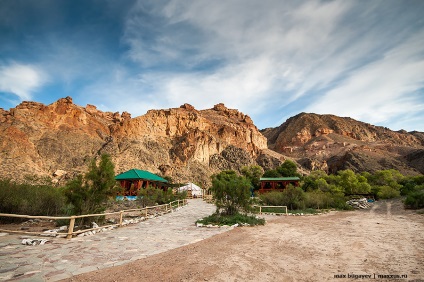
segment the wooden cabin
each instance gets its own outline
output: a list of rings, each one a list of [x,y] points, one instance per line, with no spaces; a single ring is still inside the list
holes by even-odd
[[[168,181],[165,179],[147,171],[135,169],[130,170],[122,173],[116,176],[115,179],[120,182],[120,186],[124,189],[117,197],[127,197],[127,200],[137,196],[140,189],[144,189],[148,187],[154,187],[166,191],[168,187]]]
[[[259,193],[262,194],[268,192],[277,191],[281,192],[288,187],[286,186],[290,185],[290,184],[296,187],[300,185],[300,178],[298,177],[281,177],[277,178],[260,178],[260,186]]]

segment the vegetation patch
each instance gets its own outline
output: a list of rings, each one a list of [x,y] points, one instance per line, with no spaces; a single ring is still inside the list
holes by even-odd
[[[25,183],[21,184],[13,182],[9,180],[0,180],[0,201],[1,213],[32,215],[54,216],[61,213],[65,206],[65,197],[63,194],[63,189],[57,188],[47,184],[29,184]],[[6,218],[0,218],[1,222],[20,221],[20,219]]]
[[[237,214],[228,215],[217,213],[216,213],[195,222],[205,225],[216,225],[220,226],[227,225],[231,226],[236,224],[243,225],[248,225],[252,226],[259,225],[264,225],[265,223],[265,219],[261,218],[259,218],[245,214],[235,213]]]
[[[424,175],[420,175],[422,176],[419,176],[408,178],[403,181],[403,185],[401,189],[401,194],[406,196],[404,203],[406,208],[416,209],[420,209],[424,208]]]
[[[180,200],[185,199],[187,195],[187,191],[180,192],[174,194],[170,188],[166,191],[152,187],[148,187],[145,189],[141,189],[138,194],[137,200],[135,202],[139,205],[137,206],[142,208],[148,206],[160,205],[169,203],[176,200]]]

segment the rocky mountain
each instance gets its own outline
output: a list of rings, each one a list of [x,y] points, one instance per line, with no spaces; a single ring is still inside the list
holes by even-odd
[[[27,175],[50,176],[56,181],[69,179],[75,174],[86,170],[88,161],[104,153],[110,154],[115,164],[115,169],[117,173],[133,168],[137,168],[170,177],[177,182],[193,181],[204,185],[210,182],[210,175],[224,169],[232,169],[239,170],[243,165],[259,164],[266,168],[274,167],[284,161],[284,156],[267,150],[267,141],[248,116],[236,110],[226,108],[223,104],[215,105],[213,109],[197,110],[187,103],[178,108],[162,110],[150,110],[145,115],[133,118],[127,113],[102,112],[92,105],[82,107],[73,103],[72,98],[68,97],[59,100],[47,106],[36,102],[24,102],[8,111],[0,108],[0,176],[15,179],[21,179]]]
[[[321,169],[331,173],[344,169],[351,169],[358,172],[363,171],[371,172],[383,169],[396,169],[405,174],[413,174],[424,173],[424,133],[420,132],[393,131],[387,128],[364,123],[350,118],[331,115],[324,115],[301,113],[289,119],[277,128],[269,128],[261,131],[268,141],[268,148],[295,159],[305,168],[309,170]]]
[[[348,168],[358,171],[370,171],[393,168],[407,174],[424,173],[424,132],[397,132],[357,121],[350,118],[302,113],[289,119],[279,127],[259,131],[250,118],[237,110],[227,108],[222,104],[215,105],[212,109],[198,110],[187,103],[178,108],[151,110],[144,115],[133,118],[126,112],[121,113],[103,112],[91,104],[84,107],[74,104],[71,97],[66,97],[48,105],[35,102],[24,102],[8,111],[0,108],[0,177],[19,180],[28,175],[47,176],[56,181],[65,181],[86,170],[88,162],[104,153],[110,154],[115,164],[116,174],[134,168],[151,171],[165,177],[169,177],[175,182],[194,182],[207,186],[211,175],[225,169],[239,170],[245,165],[261,165],[265,170],[277,167],[287,158],[297,161],[301,170],[306,173],[311,170],[321,169],[331,172]]]

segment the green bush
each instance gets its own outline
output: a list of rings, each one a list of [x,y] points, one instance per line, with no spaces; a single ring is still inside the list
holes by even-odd
[[[376,188],[377,193],[377,197],[380,199],[388,199],[395,198],[400,196],[400,191],[397,189],[390,186],[385,185],[383,186],[377,186],[377,190]]]
[[[210,224],[213,225],[229,225],[240,224],[238,225],[248,224],[252,226],[255,225],[264,225],[266,221],[262,218],[257,218],[254,216],[250,216],[238,213],[237,213],[233,215],[224,215],[220,213],[215,213],[196,222],[199,223],[206,225]]]
[[[306,207],[310,208],[319,209],[327,209],[331,207],[332,199],[331,194],[326,192],[322,192],[321,190],[313,190],[315,191],[307,192],[306,195]]]
[[[275,192],[270,192],[263,194],[259,195],[259,197],[264,206],[284,206],[285,201],[284,196],[282,192],[278,192],[274,191]]]
[[[71,181],[66,184],[65,195],[67,199],[67,203],[71,204],[69,212],[73,215],[81,215],[95,213],[100,213],[104,211],[106,207],[106,203],[109,197],[115,194],[116,190],[116,183],[115,179],[114,166],[109,155],[103,154],[98,165],[95,160],[92,160],[89,166],[89,171],[84,175],[79,175]],[[85,218],[81,221],[89,221],[91,218]]]
[[[164,191],[160,189],[156,189],[155,187],[148,187],[140,190],[138,194],[137,200],[139,204],[143,207],[149,206],[160,205],[168,203],[173,201],[177,199],[184,199],[186,196],[187,191],[185,191],[181,193],[173,194],[172,189],[168,189],[167,191]]]
[[[406,177],[401,181],[402,187],[400,190],[402,196],[405,196],[412,192],[417,191],[423,189],[420,187],[424,187],[424,175],[422,175],[418,176]]]
[[[47,185],[33,185],[25,183],[20,185],[9,180],[0,180],[0,202],[1,212],[4,213],[32,215],[57,216],[62,214],[65,206],[65,198],[62,189]]]
[[[276,206],[287,206],[289,210],[293,211],[294,210],[317,209],[326,209],[333,208],[343,210],[348,210],[352,208],[346,204],[346,199],[343,193],[338,192],[336,193],[327,192],[323,192],[319,190],[315,190],[308,192],[304,192],[299,188],[290,187],[288,190],[281,192],[271,192],[260,195],[261,200],[263,205]]]
[[[423,189],[414,191],[409,193],[406,198],[404,202],[405,206],[408,208],[415,209],[419,209],[424,208],[424,187]]]
[[[267,193],[260,195],[260,198],[265,205],[280,206],[287,206],[289,210],[300,209],[304,209],[305,207],[306,196],[304,191],[299,187],[294,187],[290,185],[282,192],[273,192]]]
[[[250,208],[250,197],[251,193],[250,191],[251,183],[246,177],[237,175],[235,171],[230,170],[228,171],[223,171],[220,173],[212,176],[212,186],[211,190],[213,194],[214,201],[217,208],[217,213],[221,212],[227,215],[232,215],[236,214],[240,211],[248,211]]]

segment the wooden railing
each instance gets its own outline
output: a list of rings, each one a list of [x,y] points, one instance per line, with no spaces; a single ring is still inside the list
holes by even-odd
[[[66,238],[69,239],[74,235],[90,231],[117,226],[121,227],[123,224],[123,220],[124,214],[129,213],[140,212],[140,216],[142,214],[146,217],[148,216],[149,210],[155,209],[158,210],[162,209],[166,212],[171,211],[176,208],[178,208],[187,204],[187,200],[186,199],[182,200],[178,200],[171,202],[167,204],[152,206],[145,207],[140,209],[135,209],[123,210],[116,212],[83,215],[55,217],[51,216],[34,216],[26,215],[10,214],[0,213],[0,217],[24,218],[29,219],[61,220],[70,220],[66,235]],[[97,217],[111,215],[119,215],[119,223],[102,226],[95,228],[86,229],[82,230],[74,231],[76,219],[90,217]],[[52,234],[50,235],[59,234],[63,233],[49,233],[39,232],[19,231],[0,229],[0,232],[17,233],[26,234],[43,235]]]
[[[208,203],[213,203],[213,195],[204,195],[203,198],[204,201]]]
[[[288,211],[287,206],[262,206],[254,205],[254,207],[259,207],[259,214],[262,214],[262,208],[285,208],[285,213],[272,212],[270,213],[277,214],[283,214],[288,215]]]

